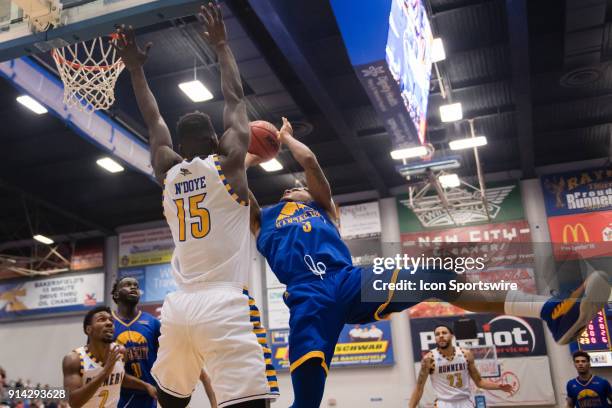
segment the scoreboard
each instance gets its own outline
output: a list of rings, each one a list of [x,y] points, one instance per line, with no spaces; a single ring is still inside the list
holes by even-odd
[[[605,309],[600,310],[597,315],[587,326],[584,332],[578,338],[575,346],[572,347],[573,351],[577,349],[588,352],[591,357],[591,364],[593,367],[612,366],[612,346],[611,337],[609,329],[612,322],[612,303],[608,303]]]

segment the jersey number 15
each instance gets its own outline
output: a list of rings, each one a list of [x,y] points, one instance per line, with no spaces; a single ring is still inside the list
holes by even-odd
[[[204,238],[210,231],[210,212],[205,208],[198,207],[199,205],[204,199],[206,195],[205,193],[187,197],[188,209],[185,208],[185,199],[183,198],[174,200],[177,208],[177,215],[179,223],[179,239],[181,242],[186,240],[186,213],[188,210],[191,221],[190,226],[191,236],[196,239]]]

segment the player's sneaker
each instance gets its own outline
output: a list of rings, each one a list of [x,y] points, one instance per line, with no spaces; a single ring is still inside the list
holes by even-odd
[[[566,297],[554,297],[547,301],[543,307],[541,313],[541,317],[547,324],[556,342],[562,345],[568,344],[581,334],[585,327],[606,304],[609,297],[611,288],[609,284],[607,275],[599,271],[595,271],[570,295]]]

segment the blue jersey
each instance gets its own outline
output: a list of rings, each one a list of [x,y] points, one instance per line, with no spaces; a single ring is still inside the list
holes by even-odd
[[[122,345],[126,348],[125,368],[125,372],[153,385],[156,384],[151,375],[151,369],[157,357],[158,345],[158,339],[160,335],[160,321],[153,316],[145,312],[139,312],[137,316],[130,322],[124,322],[113,311],[114,322],[115,342]],[[140,393],[145,393],[145,391],[135,390],[130,389],[129,392]],[[122,392],[129,390],[123,388]]]
[[[326,273],[338,271],[348,268],[352,268],[352,262],[349,250],[342,240],[336,227],[323,208],[313,202],[308,203],[294,202],[281,202],[275,205],[261,210],[260,224],[260,231],[257,241],[257,248],[263,254],[271,268],[282,283],[288,286],[322,278]]]
[[[608,408],[612,407],[607,398],[610,395],[611,389],[610,383],[605,379],[601,377],[593,375],[590,380],[586,382],[581,382],[577,377],[567,382],[567,396],[573,400],[575,408]]]

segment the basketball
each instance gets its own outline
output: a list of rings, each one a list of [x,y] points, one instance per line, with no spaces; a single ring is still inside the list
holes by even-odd
[[[278,136],[278,130],[274,125],[266,121],[258,120],[260,121],[254,121],[250,123],[251,141],[248,150],[249,153],[257,155],[266,161],[270,160],[276,156],[280,148],[280,144]]]

